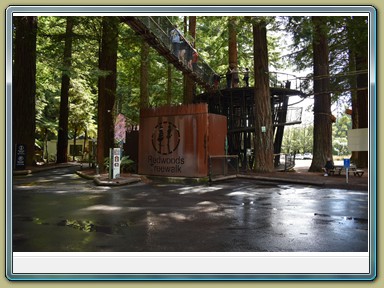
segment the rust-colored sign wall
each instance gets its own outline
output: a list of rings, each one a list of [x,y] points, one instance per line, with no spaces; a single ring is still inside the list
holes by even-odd
[[[207,104],[192,104],[194,105],[170,106],[155,108],[142,109],[140,116],[139,155],[139,173],[146,175],[171,176],[178,177],[204,177],[208,175],[208,155],[224,155],[225,151],[225,139],[227,132],[227,122],[225,116],[208,113],[208,108]]]

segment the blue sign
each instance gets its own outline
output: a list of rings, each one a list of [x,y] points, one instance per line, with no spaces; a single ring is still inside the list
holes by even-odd
[[[350,160],[351,159],[347,158],[345,159],[344,160],[344,168],[349,168],[350,166]]]

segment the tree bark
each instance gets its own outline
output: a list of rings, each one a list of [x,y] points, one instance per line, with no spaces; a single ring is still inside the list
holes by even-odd
[[[36,125],[35,121],[36,115],[35,105],[36,101],[36,46],[37,24],[37,17],[28,17],[22,16],[13,18],[15,30],[13,63],[12,104],[13,114],[12,122],[13,144],[22,144],[26,145],[26,155],[25,164],[29,166],[34,164],[35,131]]]
[[[59,122],[58,132],[57,153],[57,163],[65,163],[69,160],[67,158],[68,152],[68,129],[69,107],[69,100],[70,78],[70,72],[72,60],[72,45],[73,31],[74,21],[72,16],[68,16],[66,19],[66,24],[65,43],[63,61],[63,69],[61,83],[60,107]]]
[[[186,104],[190,104],[193,103],[195,86],[195,82],[189,77],[185,74],[183,74],[184,80],[185,81],[184,100],[183,102]],[[188,32],[190,36],[194,39],[195,39],[196,35],[196,16],[189,16],[189,30]],[[193,43],[190,44],[193,45]]]
[[[273,171],[273,131],[271,105],[271,101],[269,85],[268,62],[268,53],[266,29],[266,22],[262,19],[253,19],[253,30],[254,52],[254,78],[259,80],[255,82],[254,98],[255,108],[254,114],[255,116],[255,127],[254,150],[255,161],[254,172],[269,172]]]
[[[228,20],[228,48],[229,54],[228,52],[229,60],[229,67],[232,69],[237,67],[238,63],[237,38],[237,20],[236,16],[230,16]]]
[[[356,78],[356,82],[357,90],[356,95],[358,111],[358,128],[368,128],[368,63],[368,39],[360,35],[356,35],[355,39],[357,39],[356,52],[355,57],[356,67],[356,71],[361,72],[367,71],[366,73],[359,73]],[[368,167],[368,151],[358,151],[358,160],[356,165],[361,168]],[[367,17],[354,17],[353,19],[357,24],[356,26],[363,29],[368,28],[365,22]]]
[[[197,17],[195,16],[189,16],[189,33],[193,39],[192,46],[195,47],[196,31],[197,21]]]
[[[149,93],[148,89],[149,77],[149,56],[150,48],[148,43],[144,40],[142,40],[141,51],[141,56],[140,77],[140,108],[145,108],[149,107]]]
[[[357,129],[358,127],[358,113],[357,94],[356,77],[351,77],[349,81],[350,83],[351,90],[350,94],[351,94],[352,109],[352,113],[351,117],[352,121],[352,129]],[[355,57],[355,53],[354,49],[349,49],[349,55],[348,53],[349,63],[349,70],[352,74],[356,69]],[[351,156],[351,161],[355,163],[359,162],[358,161],[358,151],[351,151],[352,155]]]
[[[313,152],[313,159],[309,171],[314,172],[322,171],[327,158],[332,158],[332,133],[331,110],[331,102],[329,89],[330,85],[329,72],[329,52],[326,28],[326,17],[320,16],[312,16],[313,32],[313,43],[314,83],[314,117]]]
[[[119,21],[117,17],[103,17],[102,24],[102,30],[101,49],[99,59],[99,69],[106,74],[99,77],[98,90],[99,88],[98,103],[98,126],[97,149],[97,161],[100,171],[104,171],[104,159],[109,156],[109,148],[114,148],[114,132],[113,109],[115,100],[116,88],[116,74],[118,38],[118,27]]]

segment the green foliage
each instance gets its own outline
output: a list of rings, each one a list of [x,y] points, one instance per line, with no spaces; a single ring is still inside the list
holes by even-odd
[[[127,156],[123,156],[120,160],[120,168],[122,173],[125,172],[134,172],[134,166],[135,162]],[[106,170],[110,169],[109,168],[110,163],[110,159],[111,158],[107,157],[105,158],[104,159],[104,165]]]
[[[330,90],[332,93],[332,102],[341,101],[346,101],[346,96],[350,99],[350,92],[354,78],[360,71],[355,71],[351,64],[351,51],[359,50],[365,47],[355,47],[359,39],[363,39],[363,42],[368,42],[368,30],[367,21],[358,21],[357,16],[324,16],[327,20],[327,24],[325,28],[328,35],[329,45],[330,85]],[[291,53],[287,54],[286,58],[297,72],[307,69],[312,69],[313,65],[312,53],[312,26],[310,17],[293,16],[289,17],[279,17],[278,22],[284,27],[291,37],[292,43],[290,47]],[[306,76],[312,78],[312,73]]]
[[[341,156],[350,154],[350,151],[348,149],[347,131],[351,129],[352,128],[352,124],[351,117],[344,114],[340,117],[338,117],[332,128],[333,128],[332,136],[333,136],[332,140],[333,152],[334,155],[339,155]]]
[[[87,137],[96,138],[96,131],[97,133],[96,125],[94,117],[96,108],[94,103],[96,96],[92,94],[89,87],[84,79],[78,78],[71,81],[71,87],[69,93],[69,117],[68,121],[70,130],[72,134],[70,138],[77,136],[82,132],[87,133]]]
[[[312,152],[313,142],[313,125],[308,125],[304,126],[289,126],[285,128],[282,147],[282,151],[285,153],[299,153]]]
[[[58,124],[58,117],[60,101],[61,75],[63,71],[62,62],[64,47],[65,23],[65,17],[51,17],[41,16],[38,21],[39,25],[37,39],[36,108],[37,112],[36,121],[37,142],[42,143],[48,140],[53,139],[57,136]],[[72,66],[70,71],[67,71],[71,79],[70,104],[69,116],[70,130],[70,134],[76,134],[80,131],[84,131],[88,129],[91,136],[95,136],[95,125],[96,115],[95,115],[98,72],[98,47],[97,32],[99,28],[99,19],[87,17],[75,17],[75,22],[73,39]]]
[[[197,18],[197,25],[196,48],[208,64],[217,72],[222,75],[224,75],[228,67],[228,26],[227,22],[229,17],[225,16],[201,16]],[[252,72],[254,63],[253,42],[252,21],[252,17],[237,17],[237,24],[236,28],[237,32],[238,58],[238,66],[241,71],[248,67]],[[267,32],[268,41],[269,59],[270,66],[276,69],[284,68],[284,63],[280,61],[281,57],[281,50],[277,47],[278,40],[277,36]],[[268,27],[275,29],[274,17],[262,17],[267,19]]]
[[[121,164],[120,162],[121,167],[121,171],[124,172],[133,172],[134,170],[134,161],[131,159],[129,159],[129,156],[125,156],[121,158]]]
[[[313,125],[302,125],[300,126],[290,126],[285,128],[284,136],[283,140],[282,149],[283,153],[299,153],[312,152],[313,142]],[[351,117],[344,114],[336,119],[336,122],[332,126],[332,139],[333,155],[348,155],[351,153],[348,149],[347,131],[352,128]]]

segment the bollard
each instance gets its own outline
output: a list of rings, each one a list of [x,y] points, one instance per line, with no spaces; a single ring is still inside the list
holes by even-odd
[[[348,184],[349,169],[350,167],[350,160],[349,158],[345,158],[344,161],[344,167],[346,171],[346,184]]]

